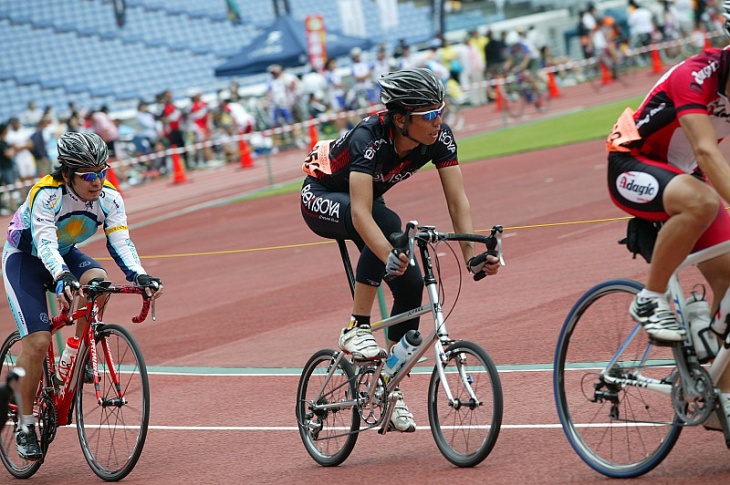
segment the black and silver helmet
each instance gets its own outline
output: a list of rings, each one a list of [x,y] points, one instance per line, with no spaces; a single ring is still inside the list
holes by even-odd
[[[723,26],[723,30],[726,36],[730,38],[730,1],[726,0],[723,3],[722,8]]]
[[[108,149],[106,144],[98,135],[91,133],[66,132],[59,139],[57,143],[58,151],[58,161],[64,166],[73,169],[91,169],[105,166],[108,159]]]
[[[443,84],[433,71],[423,68],[411,68],[382,75],[378,80],[381,87],[381,100],[387,109],[399,109],[407,111],[412,111],[418,108],[440,104],[444,101],[444,88]]]

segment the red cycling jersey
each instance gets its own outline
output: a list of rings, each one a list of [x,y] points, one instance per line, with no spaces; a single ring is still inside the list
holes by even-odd
[[[727,74],[730,58],[730,51],[722,49],[708,49],[679,63],[670,70],[657,82],[634,115],[637,128],[642,140],[637,144],[640,154],[651,160],[671,164],[686,173],[692,173],[698,165],[691,145],[679,123],[679,118],[687,114],[698,113],[705,113],[709,115],[718,137],[718,142],[730,133],[730,105],[726,93],[721,92],[726,84]]]

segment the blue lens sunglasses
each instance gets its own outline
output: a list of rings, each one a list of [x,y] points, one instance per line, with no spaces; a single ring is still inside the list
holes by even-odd
[[[105,168],[99,172],[76,172],[76,175],[80,176],[84,181],[89,182],[93,182],[97,179],[101,179],[103,181],[106,177],[108,169],[109,168]]]
[[[441,106],[437,109],[421,112],[410,112],[411,116],[417,115],[418,116],[423,116],[424,121],[433,121],[438,117],[443,115],[445,108],[445,104],[446,103],[442,102]]]

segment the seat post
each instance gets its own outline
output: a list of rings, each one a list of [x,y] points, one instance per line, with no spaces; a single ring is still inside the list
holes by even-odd
[[[346,241],[342,239],[337,239],[338,246],[348,282],[352,295],[354,299],[354,293],[355,279],[348,250],[347,248]]]

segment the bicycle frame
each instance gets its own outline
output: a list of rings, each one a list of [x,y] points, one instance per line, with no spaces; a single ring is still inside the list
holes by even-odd
[[[501,254],[501,240],[498,234],[502,231],[501,226],[496,226],[492,229],[491,242],[487,242],[488,237],[468,234],[445,234],[436,232],[434,227],[430,226],[417,227],[421,232],[415,234],[417,223],[412,221],[408,223],[413,233],[410,237],[408,253],[413,265],[413,245],[417,243],[424,273],[423,278],[429,301],[426,305],[371,323],[371,330],[376,331],[385,329],[430,312],[434,322],[434,328],[423,340],[417,351],[408,361],[385,385],[385,395],[390,396],[400,383],[411,371],[432,345],[434,346],[435,365],[450,403],[454,401],[453,395],[448,385],[444,372],[444,362],[448,360],[445,355],[445,348],[450,342],[440,300],[437,281],[434,274],[432,261],[428,245],[433,242],[450,241],[467,241],[485,243],[490,251],[499,257],[501,264],[504,264]],[[352,267],[343,241],[340,248],[351,289],[354,282]],[[323,409],[349,408],[362,402],[362,400],[352,399],[322,406]],[[385,433],[394,407],[389,406],[387,415],[381,422],[379,433]],[[385,363],[385,358],[377,364],[375,375],[380,377]],[[335,370],[341,359],[346,355],[340,351],[330,372]],[[372,386],[366,401],[372,400],[377,386]],[[478,400],[471,387],[466,384],[470,398]],[[354,365],[372,365],[372,362],[353,361]],[[467,382],[464,369],[459,368],[463,382]]]
[[[67,309],[52,319],[51,331],[52,335],[59,331],[62,327],[74,324],[78,319],[86,317],[87,321],[84,333],[79,344],[78,355],[82,355],[87,346],[89,350],[97,401],[101,405],[110,404],[105,403],[101,395],[97,363],[98,359],[96,346],[92,344],[94,341],[96,328],[103,323],[98,319],[100,311],[96,301],[102,295],[115,293],[142,294],[142,289],[135,286],[112,286],[110,281],[95,281],[83,288],[87,295],[87,300],[84,306],[73,311]],[[69,425],[79,372],[84,371],[75,359],[69,370],[69,376],[56,391],[55,387],[44,391],[51,393],[57,412],[57,425]],[[111,353],[106,345],[102,343],[105,358],[109,365],[110,375],[116,387],[120,403],[124,404],[124,391],[121,387],[119,377],[114,366]],[[52,343],[47,352],[47,366],[49,375],[52,380],[56,372],[55,357]],[[151,306],[154,304],[154,300],[145,300],[140,315],[132,319],[136,324],[145,319]],[[153,320],[155,319],[153,308]]]
[[[670,278],[668,287],[678,315],[680,324],[685,328],[689,328],[686,319],[686,299],[679,278],[679,272],[684,269],[712,259],[730,251],[730,240],[717,245],[692,253],[683,261]],[[611,384],[640,386],[669,395],[672,393],[672,384],[661,382],[641,376],[636,376],[636,380],[611,377],[608,372],[620,357],[622,352],[640,330],[641,326],[638,322],[636,326],[602,371],[602,377]],[[730,360],[730,335],[729,335],[714,358],[708,370],[714,384],[725,371]],[[688,383],[693,382],[689,375],[685,358],[682,348],[693,345],[691,332],[687,332],[687,338],[683,344],[673,346],[674,358],[683,382]],[[686,395],[689,398],[699,395],[695,388],[685,389]],[[645,364],[650,356],[651,344],[642,357],[640,364]],[[715,295],[714,298],[721,298],[721,295]]]

